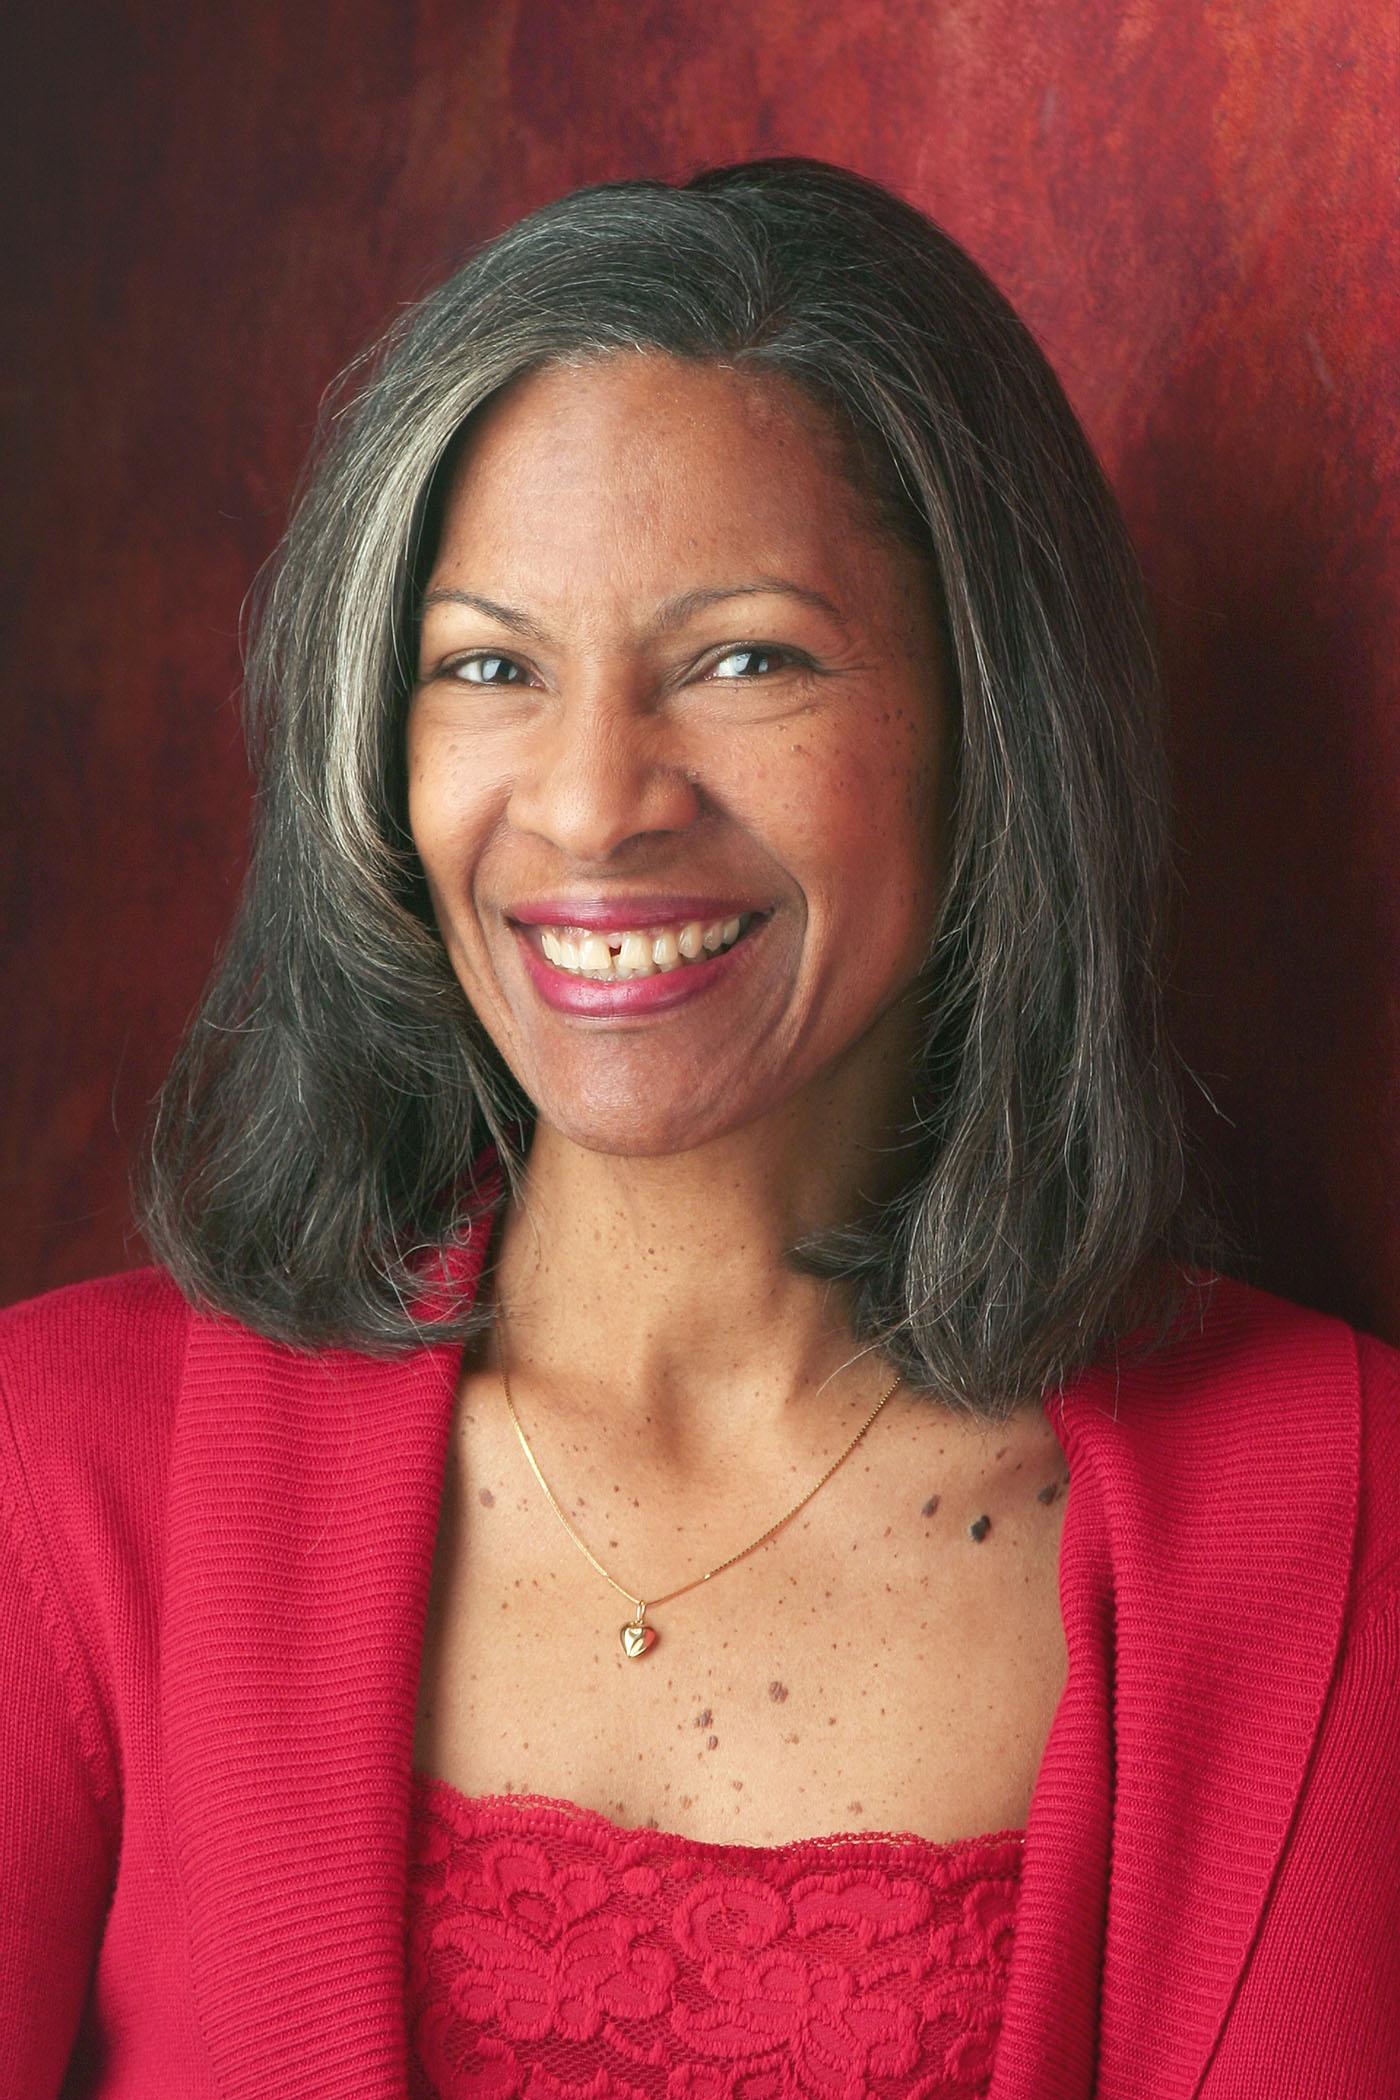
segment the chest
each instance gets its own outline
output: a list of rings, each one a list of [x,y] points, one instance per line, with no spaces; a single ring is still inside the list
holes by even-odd
[[[566,1535],[491,1407],[463,1407],[472,1428],[455,1439],[445,1482],[420,1680],[414,1762],[466,1795],[530,1792],[708,1841],[771,1844],[835,1830],[904,1830],[941,1842],[1022,1826],[1068,1667],[1058,1597],[1059,1548],[1069,1489],[1063,1453],[1044,1417],[1022,1420],[997,1436],[985,1475],[940,1487],[937,1432],[909,1414],[877,1455],[862,1454],[774,1539],[709,1582],[648,1613],[659,1638],[642,1658],[628,1659],[619,1636],[631,1610]],[[629,1547],[658,1570],[657,1590],[684,1582],[758,1534],[782,1507],[781,1491],[739,1493],[696,1525],[632,1509],[622,1484],[573,1512],[599,1558],[630,1586]]]

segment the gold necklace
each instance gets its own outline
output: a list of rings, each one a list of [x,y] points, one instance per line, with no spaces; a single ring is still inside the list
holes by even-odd
[[[741,1561],[770,1540],[808,1504],[853,1453],[903,1379],[897,1376],[875,1405],[845,1449],[820,1477],[815,1486],[752,1543],[687,1583],[658,1598],[646,1600],[626,1589],[605,1569],[570,1522],[546,1480],[532,1450],[514,1404],[502,1348],[499,1366],[508,1410],[526,1460],[561,1525],[597,1573],[633,1607],[633,1618],[618,1630],[624,1657],[638,1659],[645,1655],[658,1639],[656,1628],[647,1622],[647,1611],[681,1597]]]

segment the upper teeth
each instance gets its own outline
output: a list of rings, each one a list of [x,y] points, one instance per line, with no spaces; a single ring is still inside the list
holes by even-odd
[[[737,939],[745,921],[739,916],[709,922],[693,921],[666,927],[601,934],[580,929],[540,928],[540,944],[547,959],[557,967],[593,977],[621,979],[675,969],[702,956],[728,947]]]

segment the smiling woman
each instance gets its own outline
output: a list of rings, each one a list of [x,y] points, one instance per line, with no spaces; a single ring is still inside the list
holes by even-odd
[[[913,995],[936,922],[950,746],[941,652],[925,562],[888,534],[844,474],[812,403],[785,380],[663,355],[624,353],[577,369],[553,367],[520,381],[476,423],[449,484],[420,630],[420,674],[408,714],[409,821],[447,953],[469,1003],[535,1109],[538,1147],[559,1139],[616,1157],[686,1154],[778,1115],[806,1122],[818,1092],[823,1120],[898,1129],[920,1030]],[[864,1174],[885,1186],[897,1177],[867,1161]]]
[[[527,978],[509,908],[542,882],[576,908],[653,888],[761,908],[768,968],[715,976],[757,1003],[733,1034],[725,998],[688,1001],[669,1053],[706,1084],[662,1143],[685,1153],[752,1120],[762,1081],[797,1153],[795,1093],[830,1141],[821,1097],[880,1008],[879,1044],[906,1030],[895,1100],[870,1100],[838,1195],[793,1190],[785,1259],[839,1284],[860,1336],[968,1415],[996,1420],[1129,1330],[1162,1326],[1206,1237],[1185,1196],[1172,1067],[1158,1019],[1156,933],[1164,823],[1153,666],[1134,563],[1112,497],[1047,364],[1006,302],[952,241],[886,191],[820,164],[791,161],[579,192],[508,229],[396,327],[357,402],[328,419],[328,443],[265,591],[249,672],[249,706],[266,779],[250,883],[228,956],[168,1085],[141,1210],[149,1239],[192,1294],[287,1340],[398,1348],[425,1333],[412,1296],[422,1249],[459,1240],[476,1208],[471,1164],[489,1140],[519,1203],[541,1106],[515,1059],[522,1020],[540,1048],[557,967],[542,952],[532,1001],[489,1017],[461,994],[491,941],[493,1006]],[[508,820],[465,917],[459,880],[444,925],[409,807],[409,746],[419,749],[422,822],[445,824],[440,774],[450,766],[457,809]],[[657,1043],[615,1028],[605,1050],[575,1026],[568,1049],[612,1098],[610,1143],[652,1091]],[[464,1339],[491,1316],[478,1297],[435,1324]],[[825,866],[785,869],[774,820]],[[754,826],[728,804],[739,776],[770,813]],[[539,814],[558,800],[567,829],[556,838]],[[743,1066],[743,1100],[713,1108]],[[745,1063],[765,1027],[761,1073]]]
[[[1397,1359],[1374,1341],[1215,1275],[1187,1184],[1157,986],[1163,803],[1152,655],[1132,557],[1110,493],[1042,355],[997,291],[946,235],[886,190],[819,162],[776,161],[576,192],[507,230],[397,325],[328,437],[262,595],[248,681],[260,818],[241,915],[156,1112],[141,1211],[158,1266],[15,1307],[0,1325],[0,1542],[8,1619],[0,1650],[0,2029],[24,2094],[621,2095],[623,2100],[1149,2099],[1380,2092],[1400,2082],[1400,1763],[1387,1724],[1400,1641]]]

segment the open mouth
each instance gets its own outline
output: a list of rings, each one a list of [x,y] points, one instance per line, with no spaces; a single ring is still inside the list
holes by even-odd
[[[605,933],[579,927],[530,925],[520,928],[537,954],[562,974],[601,983],[620,982],[684,971],[728,951],[769,914],[756,910],[725,919],[688,921]]]

